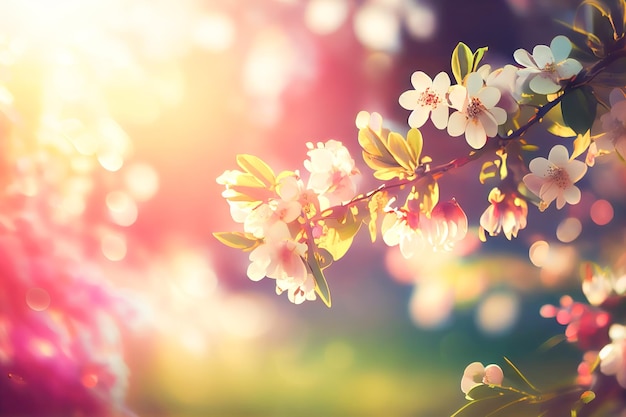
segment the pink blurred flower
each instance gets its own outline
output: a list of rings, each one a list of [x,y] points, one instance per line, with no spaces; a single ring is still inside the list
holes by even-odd
[[[454,247],[455,243],[463,239],[467,235],[468,227],[468,220],[465,213],[455,199],[444,202],[439,202],[433,209],[431,213],[430,218],[426,220],[423,228],[427,242],[431,245],[434,250],[450,250]]]
[[[598,149],[598,153],[606,152],[610,152],[614,149],[622,158],[626,158],[626,97],[621,89],[615,88],[610,92],[609,99],[611,107],[610,111],[601,116],[602,127],[604,134],[594,141]]]
[[[622,388],[626,388],[626,327],[619,324],[612,324],[609,330],[609,336],[612,341],[601,349],[598,355],[600,362],[600,371],[606,375],[615,375],[617,381]]]

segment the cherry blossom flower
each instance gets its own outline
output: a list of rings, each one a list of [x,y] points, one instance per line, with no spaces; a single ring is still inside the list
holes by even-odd
[[[486,86],[496,88],[501,92],[501,97],[496,106],[504,109],[509,114],[513,114],[518,111],[521,95],[517,90],[516,81],[518,77],[519,68],[509,64],[491,71],[491,65],[485,64],[476,71],[482,76]]]
[[[412,110],[408,120],[409,125],[413,128],[418,128],[422,127],[430,116],[435,127],[441,130],[446,128],[448,121],[449,114],[447,98],[448,91],[450,87],[450,79],[447,73],[441,72],[432,80],[428,75],[421,71],[415,71],[410,78],[414,89],[403,92],[399,98],[399,104],[404,108],[408,110]]]
[[[421,222],[426,221],[426,215],[420,211],[416,204],[407,204],[407,208],[390,208],[390,205],[396,200],[392,198],[385,209],[386,213],[381,228],[384,242],[389,246],[394,246],[399,245],[400,250],[404,258],[411,258],[424,246],[425,240],[423,232],[420,228]]]
[[[587,166],[584,162],[576,160],[570,160],[568,150],[562,145],[556,145],[551,150],[547,159],[542,157],[535,158],[530,162],[529,167],[531,172],[523,177],[524,182],[530,191],[537,195],[542,201],[539,208],[543,210],[555,199],[557,209],[561,209],[566,203],[572,204],[576,204],[580,201],[581,195],[580,189],[574,185],[578,181],[583,177],[587,170]]]
[[[303,258],[307,250],[307,244],[294,241],[289,232],[287,225],[284,222],[278,221],[268,229],[263,243],[252,251],[249,256],[251,263],[248,268],[247,273],[248,277],[254,281],[258,281],[265,277],[272,278],[279,280],[289,280],[295,283],[303,284],[306,281],[308,272],[305,264]]]
[[[517,49],[514,53],[514,58],[517,63],[526,68],[519,69],[519,74],[518,85],[524,85],[527,83],[531,90],[539,94],[550,94],[555,93],[561,89],[561,81],[570,79],[579,73],[582,69],[582,65],[576,60],[572,58],[568,58],[572,48],[570,40],[566,36],[560,35],[554,38],[549,47],[545,45],[538,45],[534,47],[532,56],[528,51],[521,49]]]
[[[244,231],[252,234],[258,238],[264,238],[266,230],[279,221],[289,224],[297,219],[300,215],[302,211],[302,205],[299,201],[300,195],[292,189],[292,185],[298,188],[297,180],[292,175],[281,180],[277,189],[277,199],[272,199],[267,203],[259,205],[249,212],[244,222]],[[289,178],[297,182],[293,185]]]
[[[429,218],[424,219],[422,229],[427,242],[431,245],[434,250],[452,250],[456,242],[461,240],[467,235],[468,227],[468,220],[465,213],[455,199],[449,201],[438,203],[433,209]]]
[[[626,158],[626,97],[621,89],[616,88],[611,91],[609,98],[611,107],[610,111],[604,114],[600,118],[604,134],[594,141],[600,154],[606,152],[610,152],[614,149],[622,158]]]
[[[582,283],[582,291],[591,305],[598,306],[602,304],[613,292],[613,281],[612,276],[607,276],[606,271],[594,271],[589,265]]]
[[[606,375],[615,375],[617,381],[622,388],[626,388],[626,327],[619,324],[612,324],[609,330],[609,337],[611,338],[611,342],[602,348],[599,353],[600,365],[600,371]]]
[[[494,187],[489,194],[488,199],[491,204],[482,214],[480,220],[480,228],[481,240],[485,241],[485,231],[491,236],[495,236],[503,232],[507,239],[510,240],[518,234],[519,230],[524,229],[527,224],[528,207],[526,202],[515,193],[502,193],[499,188]]]
[[[470,73],[466,80],[466,86],[455,86],[450,90],[449,97],[452,107],[457,110],[451,114],[448,122],[447,131],[450,136],[457,137],[464,133],[467,143],[475,149],[479,149],[484,146],[488,137],[494,137],[497,133],[497,127],[505,122],[507,118],[506,110],[496,106],[502,96],[498,88],[485,86],[481,75],[477,73]]]
[[[494,364],[487,365],[485,368],[481,362],[473,362],[465,368],[461,381],[461,389],[463,393],[468,394],[475,386],[483,384],[497,385],[501,385],[504,377],[502,369],[498,365]]]
[[[307,143],[309,159],[304,161],[304,166],[311,174],[308,181],[307,188],[312,190],[320,195],[319,199],[323,209],[335,205],[343,203],[348,201],[356,195],[356,181],[360,174],[359,170],[355,167],[355,163],[348,150],[341,142],[334,140],[330,140],[325,143],[318,143],[316,148],[312,143]]]

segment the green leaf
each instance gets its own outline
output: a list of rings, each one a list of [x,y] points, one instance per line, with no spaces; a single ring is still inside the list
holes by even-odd
[[[315,290],[322,300],[327,307],[331,308],[331,300],[329,287],[323,272],[320,266],[316,256],[314,247],[310,246],[307,253],[307,259],[303,259],[308,265],[310,269],[314,279],[316,286]]]
[[[408,144],[402,136],[398,133],[394,132],[390,132],[388,136],[388,143],[387,143],[390,154],[391,153],[398,165],[404,168],[408,171],[414,171],[415,167],[417,166],[416,161],[412,160],[412,156],[409,150]]]
[[[534,391],[538,393],[540,393],[540,391],[530,382],[514,364],[506,357],[504,357],[504,359],[507,363],[514,371],[527,386]]]
[[[414,162],[415,166],[419,165],[419,159],[420,161],[421,154],[423,147],[423,138],[420,130],[416,128],[413,128],[408,131],[407,136],[407,142],[409,150],[411,153],[412,159]]]
[[[470,71],[474,72],[478,69],[480,62],[482,59],[484,55],[488,50],[488,47],[481,47],[476,50],[473,55],[473,63],[472,70]]]
[[[236,157],[237,164],[244,170],[250,174],[264,185],[265,187],[270,188],[274,186],[276,177],[273,171],[266,163],[256,156],[245,154],[241,154]]]
[[[216,232],[212,235],[222,243],[227,246],[245,251],[250,251],[260,245],[264,241],[261,239],[259,239],[248,233],[234,232]]]
[[[585,134],[591,127],[595,119],[597,110],[597,100],[593,93],[593,89],[589,86],[584,86],[567,92],[563,97],[561,103],[562,114],[564,122],[578,134]]]
[[[452,72],[458,84],[462,84],[465,76],[471,72],[474,67],[474,56],[470,48],[462,42],[459,42],[453,51],[451,61]]]

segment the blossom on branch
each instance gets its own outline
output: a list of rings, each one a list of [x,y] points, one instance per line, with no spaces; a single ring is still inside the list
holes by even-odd
[[[452,250],[456,242],[461,240],[467,235],[468,227],[468,220],[465,213],[455,199],[445,202],[439,202],[433,209],[429,218],[427,218],[423,227],[425,234],[425,238],[434,250]]]
[[[616,88],[611,91],[609,98],[611,107],[610,111],[602,115],[600,119],[602,124],[603,134],[595,141],[598,151],[598,153],[616,151],[621,158],[626,158],[626,97],[621,89]]]
[[[490,191],[488,199],[491,204],[482,214],[480,220],[480,229],[479,231],[481,240],[486,241],[485,231],[491,236],[495,236],[503,232],[507,239],[510,240],[518,234],[519,230],[524,229],[527,224],[528,207],[526,201],[519,197],[515,192],[509,193],[502,193],[499,188],[495,187]]]
[[[568,57],[572,49],[571,41],[565,36],[560,35],[554,38],[549,47],[545,45],[538,45],[534,47],[532,55],[524,49],[517,49],[514,53],[514,58],[517,63],[526,68],[519,69],[519,74],[518,85],[528,85],[533,92],[540,94],[550,94],[558,92],[562,88],[561,81],[568,80],[578,74],[582,69],[582,65],[576,60]]]
[[[551,202],[555,200],[557,209],[561,209],[566,203],[572,204],[576,204],[580,201],[581,195],[580,189],[574,184],[582,178],[587,170],[587,166],[584,162],[570,159],[568,151],[563,145],[556,145],[551,150],[547,159],[542,157],[535,158],[530,162],[529,167],[531,172],[523,177],[523,181],[530,191],[537,195],[541,199],[540,208],[543,210],[548,207]]]
[[[360,175],[359,170],[355,167],[355,163],[348,150],[341,142],[334,140],[330,140],[325,143],[318,143],[316,147],[311,143],[307,143],[309,159],[304,161],[304,166],[310,173],[307,188],[320,195],[319,199],[323,209],[346,202],[353,198],[356,193],[356,181]]]
[[[487,138],[496,136],[498,126],[506,122],[507,114],[505,110],[496,106],[500,100],[501,96],[500,90],[494,87],[484,86],[483,77],[478,73],[470,73],[466,80],[466,86],[458,85],[451,88],[449,95],[451,105],[456,111],[451,114],[448,122],[447,131],[450,136],[457,137],[464,133],[467,143],[475,149],[480,149],[485,145]]]
[[[447,96],[450,85],[450,79],[447,73],[441,72],[432,80],[428,75],[421,71],[415,71],[410,78],[414,89],[403,92],[399,98],[399,104],[404,108],[408,110],[412,110],[408,120],[409,125],[413,128],[418,128],[422,127],[430,116],[435,127],[441,130],[446,128],[448,122],[449,114]]]
[[[396,199],[392,199],[385,209],[386,213],[381,228],[383,240],[388,246],[394,246],[398,245],[404,258],[408,259],[412,257],[423,248],[425,241],[424,233],[421,229],[421,222],[426,220],[426,215],[420,211],[416,204],[407,204],[405,208],[392,208],[388,205],[393,203]]]

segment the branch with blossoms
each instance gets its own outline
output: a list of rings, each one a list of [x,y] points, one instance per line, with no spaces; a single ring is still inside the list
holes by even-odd
[[[557,210],[581,202],[581,192],[577,185],[597,159],[614,152],[623,160],[626,155],[626,80],[622,66],[626,63],[625,0],[603,3],[597,0],[584,0],[577,10],[568,36],[558,35],[547,45],[536,45],[531,52],[518,48],[513,54],[514,63],[497,68],[481,63],[488,50],[485,46],[473,51],[461,41],[451,54],[451,74],[442,71],[433,78],[419,70],[411,75],[412,88],[399,96],[399,105],[409,111],[407,134],[388,130],[380,113],[360,112],[355,119],[363,160],[381,186],[358,194],[356,182],[363,175],[345,146],[337,140],[307,144],[306,176],[298,170],[276,173],[264,161],[252,155],[237,155],[238,169],[226,171],[216,181],[226,187],[222,195],[228,202],[233,220],[243,225],[243,231],[214,233],[215,237],[228,246],[249,252],[248,277],[252,280],[275,279],[277,295],[286,292],[289,300],[296,304],[319,298],[330,308],[331,302],[330,288],[325,275],[326,268],[346,254],[360,228],[366,228],[373,243],[381,236],[386,246],[397,246],[406,259],[426,250],[449,250],[469,233],[468,216],[455,199],[440,200],[439,180],[446,174],[476,161],[483,161],[477,181],[489,188],[489,204],[479,218],[479,235],[482,241],[502,234],[510,240],[526,227],[529,203],[544,212],[554,201]],[[547,410],[567,409],[571,416],[595,397],[591,385],[541,393],[509,362],[533,393],[501,387],[491,376],[478,387],[462,388],[471,402],[454,415],[479,415],[486,406],[490,416],[509,415],[510,408],[547,406]],[[469,147],[467,153],[443,162],[423,154],[424,137],[419,129],[429,121],[452,138],[463,137]],[[530,136],[541,127],[550,134],[564,138],[544,156],[536,156],[543,135]],[[621,373],[609,371],[609,354],[598,354],[601,372],[616,376],[620,385],[626,388],[626,360]],[[610,339],[626,340],[624,331],[613,330]],[[552,411],[540,415],[560,415]]]

